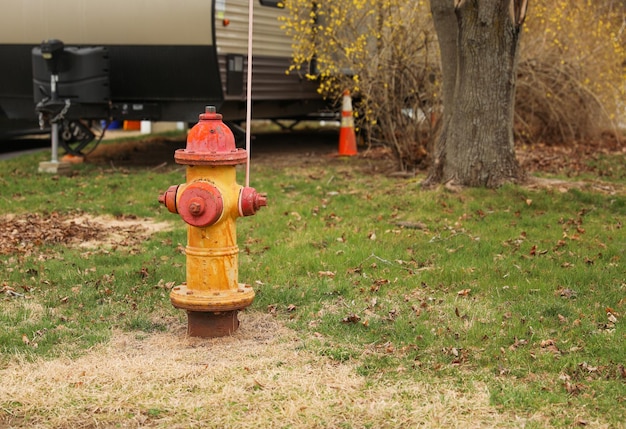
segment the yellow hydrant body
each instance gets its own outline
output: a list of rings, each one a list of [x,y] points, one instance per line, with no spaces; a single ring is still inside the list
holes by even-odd
[[[171,212],[179,214],[188,225],[186,253],[186,283],[173,288],[170,295],[171,302],[175,307],[187,310],[189,336],[212,337],[228,335],[239,327],[237,312],[250,305],[255,295],[251,287],[238,281],[238,249],[236,233],[236,217],[255,214],[260,207],[266,205],[265,195],[257,193],[253,188],[243,187],[236,183],[236,165],[247,162],[247,151],[236,148],[233,134],[210,105],[204,115],[200,115],[200,122],[189,131],[186,149],[176,151],[175,158],[177,163],[187,165],[186,184],[171,187],[159,199]]]

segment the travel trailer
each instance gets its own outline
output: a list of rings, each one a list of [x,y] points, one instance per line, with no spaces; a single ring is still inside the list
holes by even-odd
[[[28,122],[36,125],[38,117],[59,121],[64,140],[81,139],[93,122],[133,120],[196,122],[206,105],[214,105],[227,121],[238,121],[245,118],[248,23],[248,0],[187,0],[180,2],[169,0],[54,0],[3,0],[0,18],[0,126]],[[280,28],[279,16],[283,11],[278,0],[254,0],[253,39],[252,118],[295,118],[313,114],[325,108],[325,102],[316,91],[317,84],[295,74],[285,74],[291,62],[291,41]],[[59,76],[53,83],[52,74]]]

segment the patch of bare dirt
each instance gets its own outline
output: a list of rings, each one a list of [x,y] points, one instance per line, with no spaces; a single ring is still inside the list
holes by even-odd
[[[184,148],[186,143],[183,139],[170,139],[154,137],[149,137],[145,139],[109,144],[104,144],[100,145],[91,153],[87,156],[86,161],[90,163],[111,165],[115,167],[151,167],[170,165],[175,165],[174,156],[175,150]]]
[[[0,216],[0,254],[30,254],[37,253],[42,246],[50,244],[63,244],[70,247],[103,248],[124,247],[130,247],[138,244],[150,234],[157,231],[169,229],[171,225],[163,222],[159,223],[149,219],[141,219],[134,216],[123,216],[119,217],[105,216],[92,216],[85,213],[77,213],[61,214],[55,212],[47,214],[30,213],[22,215],[8,215]]]
[[[317,162],[325,157],[337,153],[338,143],[338,131],[326,130],[318,132],[304,131],[292,132],[268,132],[255,134],[251,142],[250,154],[252,162],[266,163],[279,167],[305,164],[309,162]],[[184,149],[186,145],[185,139],[169,139],[150,137],[145,139],[111,144],[101,145],[88,156],[86,161],[91,163],[112,165],[118,167],[138,167],[175,166],[174,153],[177,149]]]
[[[251,162],[278,168],[325,164],[338,161],[338,131],[330,129],[316,131],[306,130],[286,132],[266,132],[254,134],[251,144]],[[626,154],[626,142],[621,142],[611,135],[607,135],[599,141],[575,142],[565,145],[550,145],[541,143],[519,146],[516,150],[517,157],[524,170],[531,175],[537,173],[566,174],[573,177],[587,173],[596,175],[600,179],[606,174],[594,161],[607,154]],[[177,140],[151,137],[146,139],[99,146],[88,158],[87,162],[124,167],[175,167],[174,151],[185,147],[186,143],[182,138]],[[426,174],[424,170],[399,172],[390,149],[382,146],[359,147],[359,154],[352,159],[359,160],[352,165],[373,174],[382,174],[394,177],[414,177],[418,174]],[[532,180],[530,186],[541,187],[552,187],[550,181]],[[574,186],[579,188],[584,184],[573,180]],[[559,183],[554,186],[566,185]]]

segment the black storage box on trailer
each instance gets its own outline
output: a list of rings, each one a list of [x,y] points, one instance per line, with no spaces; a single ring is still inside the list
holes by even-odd
[[[109,70],[109,58],[107,49],[103,47],[65,47],[59,62],[58,71],[57,95],[59,100],[68,99],[76,103],[108,103],[110,99]],[[50,96],[50,72],[46,60],[42,57],[41,47],[34,47],[32,52],[33,86],[35,104]]]

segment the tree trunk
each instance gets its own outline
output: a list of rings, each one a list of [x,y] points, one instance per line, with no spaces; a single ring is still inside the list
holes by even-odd
[[[521,180],[523,173],[515,157],[513,138],[513,120],[516,70],[519,42],[520,26],[524,16],[526,1],[510,0],[431,0],[431,7],[440,44],[442,64],[444,72],[444,124],[440,135],[435,144],[431,169],[425,184],[444,183],[451,182],[458,185],[496,187],[504,183]],[[455,53],[451,55],[449,46],[443,47],[450,34],[456,34]],[[445,73],[455,69],[454,90],[445,89],[453,81]],[[456,19],[449,19],[453,13]]]

